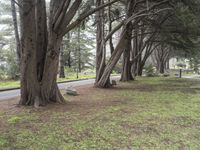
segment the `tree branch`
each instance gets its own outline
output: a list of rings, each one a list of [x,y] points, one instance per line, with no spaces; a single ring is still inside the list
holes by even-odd
[[[113,4],[114,3],[120,1],[118,0],[113,0],[113,1],[106,3],[98,7],[91,10],[86,13],[79,16],[76,20],[77,21],[75,21],[70,24],[62,31],[61,36],[65,35],[67,33],[78,25],[86,18],[96,12],[103,8]]]

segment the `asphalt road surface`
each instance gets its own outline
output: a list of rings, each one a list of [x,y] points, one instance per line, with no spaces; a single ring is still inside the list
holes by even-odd
[[[76,87],[79,86],[91,84],[94,84],[95,80],[96,79],[86,79],[88,80],[83,80],[70,82],[62,83],[58,84],[60,90],[61,89],[65,89],[70,86]],[[20,90],[18,89],[16,90],[12,90],[0,92],[0,101],[9,99],[14,98],[20,96]],[[117,80],[119,77],[113,77],[111,78]]]
[[[87,80],[75,81],[71,82],[63,83],[58,84],[59,88],[60,89],[64,89],[70,86],[76,87],[79,86],[83,85],[92,84],[95,82],[95,79],[89,79]],[[20,96],[20,90],[18,89],[16,90],[12,90],[0,92],[0,101],[3,100],[10,99],[15,97]]]

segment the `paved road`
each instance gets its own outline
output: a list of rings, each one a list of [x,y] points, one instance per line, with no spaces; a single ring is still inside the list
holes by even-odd
[[[89,80],[74,81],[73,82],[61,83],[57,86],[59,86],[59,89],[64,89],[69,86],[71,86],[75,87],[83,85],[94,84],[95,80],[96,79],[87,79]],[[15,97],[20,96],[20,91],[18,88],[17,90],[13,90],[9,91],[0,92],[0,101],[10,99]],[[119,77],[113,77],[111,78],[117,80]]]
[[[92,84],[94,83],[95,79],[87,79],[89,80],[74,81],[73,82],[61,83],[58,85],[60,89],[64,89],[69,86],[71,86],[75,87],[83,85]],[[3,100],[10,99],[15,97],[20,96],[20,90],[18,89],[16,90],[12,90],[8,91],[0,92],[0,101]]]
[[[200,81],[200,78],[196,76],[182,76],[182,78],[194,80],[196,80]]]

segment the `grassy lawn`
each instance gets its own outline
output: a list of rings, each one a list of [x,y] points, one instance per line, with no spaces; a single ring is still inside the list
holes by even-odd
[[[115,87],[111,89],[100,89],[94,88],[90,85],[83,87],[77,89],[80,95],[74,97],[65,95],[67,103],[63,105],[50,105],[44,108],[37,109],[24,107],[15,107],[16,99],[9,102],[4,101],[0,103],[0,149],[22,150],[86,150],[169,150],[200,150],[200,82],[173,78],[149,78],[143,77],[129,83],[120,83]]]
[[[13,88],[21,86],[20,85],[20,81],[12,80],[2,80],[4,81],[0,81],[0,89],[9,88]]]

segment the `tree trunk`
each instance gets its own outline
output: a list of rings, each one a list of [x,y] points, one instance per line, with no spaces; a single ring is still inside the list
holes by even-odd
[[[21,30],[22,38],[22,42],[21,40],[22,46],[22,50],[23,54],[21,60],[21,99],[19,103],[19,104],[24,105],[38,105],[40,98],[40,87],[39,83],[37,79],[37,66],[36,61],[37,63],[37,58],[36,33],[35,22],[34,18],[36,17],[35,14],[35,10],[31,8],[34,4],[35,3],[31,0],[24,1],[26,0],[22,1],[22,5],[21,14],[22,14],[21,19],[23,27]]]
[[[139,57],[137,60],[138,61],[137,64],[137,74],[138,76],[142,76],[142,72],[143,70],[141,60],[141,53]]]
[[[62,42],[62,38],[57,35],[54,31],[50,31],[49,39],[48,43],[46,59],[44,66],[44,69],[42,82],[41,87],[42,85],[42,98],[47,102],[57,102],[61,103],[64,102],[64,99],[61,94],[59,90],[56,82],[57,78],[57,74],[59,62],[59,54],[60,46]]]
[[[145,64],[141,63],[139,64],[137,70],[138,68],[137,73],[137,75],[140,76],[144,75],[143,74],[144,65]]]
[[[16,44],[16,56],[17,60],[16,58],[17,64],[20,64],[21,56],[21,48],[20,44],[21,46],[20,41],[19,33],[18,26],[17,17],[15,4],[14,0],[11,0],[11,8],[13,21],[14,29]]]
[[[66,35],[67,39],[65,44],[67,49],[68,49],[67,60],[67,64],[70,69],[71,67],[71,53],[70,40],[70,33],[67,33],[67,37]]]
[[[123,59],[122,70],[121,77],[120,81],[126,81],[133,80],[133,78],[131,70],[131,65],[130,56],[132,49],[132,43],[131,45],[132,37],[132,33],[133,29],[131,21],[130,23],[128,23],[126,27],[127,29],[127,33],[126,37],[128,41],[127,42],[127,46],[126,44],[125,50],[123,54]],[[131,10],[131,12],[129,12],[130,13],[126,15],[129,17],[132,15],[133,10]],[[132,9],[133,9],[134,8],[130,8]]]
[[[78,56],[78,72],[81,72],[81,68],[82,70],[81,65],[81,47],[80,42],[81,44],[80,40],[81,36],[80,38],[80,26],[78,26],[78,34],[77,32],[78,36],[77,39],[78,37],[78,50],[77,48],[78,52],[77,54]]]
[[[108,32],[110,33],[112,30],[112,24],[111,11],[111,6],[109,6],[108,9],[108,21],[109,19],[108,26]],[[112,38],[112,35],[109,40],[109,43],[111,55],[113,53],[114,49]],[[107,1],[110,2],[110,0]]]
[[[138,32],[136,28],[134,31],[134,36],[135,36],[133,40],[133,44],[132,57],[132,62],[133,60],[132,65],[132,73],[135,78],[137,75],[137,69],[138,63],[137,65],[138,60],[137,62],[138,58],[135,60],[134,61],[135,58],[138,54],[138,33],[136,32]]]
[[[131,70],[131,65],[130,58],[131,46],[132,48],[131,43],[131,37],[128,41],[127,47],[124,52],[123,55],[123,61],[122,70],[121,77],[120,81],[126,81],[133,80],[133,78]]]
[[[63,43],[60,48],[60,64],[59,77],[61,78],[65,78],[65,63],[64,56],[64,52]]]
[[[107,87],[107,82],[109,79],[111,73],[114,67],[120,58],[125,49],[128,44],[129,39],[129,34],[128,25],[126,24],[123,29],[118,43],[109,60],[99,81],[96,84],[97,87],[103,88]],[[128,18],[132,15],[134,6],[134,2],[133,0],[129,0],[127,3],[127,13],[126,18]]]
[[[100,80],[104,71],[106,63],[105,60],[106,62],[106,53],[104,37],[104,9],[100,10],[100,11],[96,13],[97,23],[97,30],[96,41],[97,45],[96,52],[96,78],[95,85],[97,85],[99,80]],[[97,0],[96,3],[96,5],[97,7],[103,4],[105,2],[102,0]],[[108,77],[105,84],[105,87],[107,87],[111,86],[110,82],[109,77]]]
[[[127,32],[125,28],[122,32],[120,39],[112,55],[111,56],[111,57],[108,62],[102,75],[100,79],[96,85],[98,87],[103,88],[107,87],[107,80],[108,80],[113,69],[116,64],[120,58],[120,56],[121,56],[128,41],[126,37]]]
[[[49,38],[47,43],[47,36],[46,13],[45,0],[38,0],[36,3],[37,5],[35,6],[35,2],[31,0],[22,0],[21,16],[22,26],[23,26],[22,31],[22,53],[23,51],[21,66],[21,99],[19,104],[24,105],[34,105],[37,107],[41,105],[45,105],[50,102],[65,102],[59,90],[56,82],[57,76],[59,57],[59,49],[62,41],[62,37],[59,37],[53,30],[52,23],[50,17],[49,34]]]
[[[165,65],[163,61],[161,61],[159,67],[159,73],[163,74],[165,69]]]

